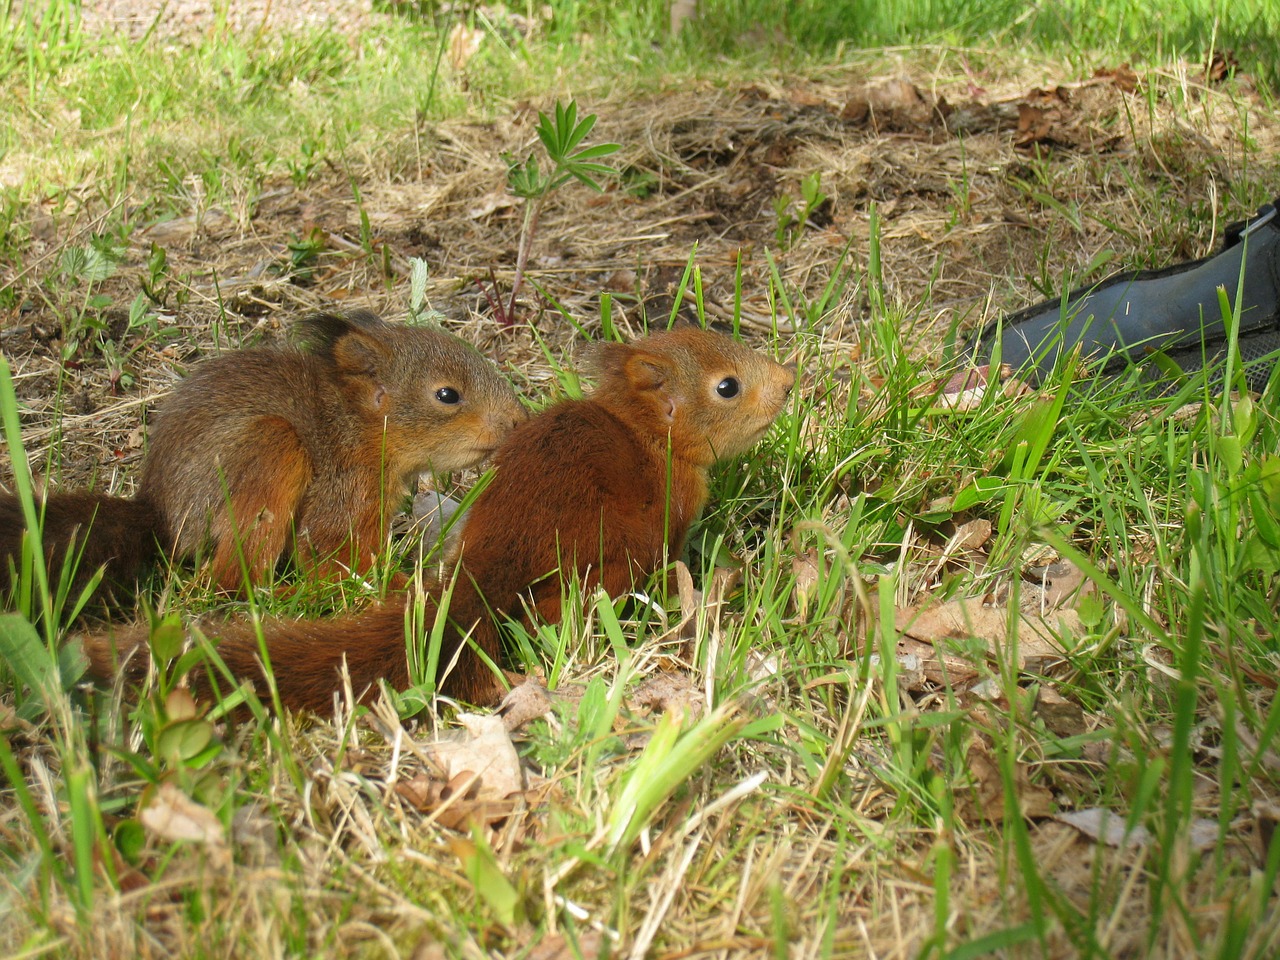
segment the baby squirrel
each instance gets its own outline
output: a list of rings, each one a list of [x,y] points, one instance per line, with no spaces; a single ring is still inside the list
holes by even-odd
[[[504,692],[500,681],[471,648],[458,649],[467,637],[495,663],[502,661],[498,624],[503,618],[560,620],[562,577],[577,576],[586,590],[600,584],[610,595],[621,595],[680,553],[687,530],[706,501],[708,469],[717,461],[743,453],[764,436],[785,403],[795,379],[795,372],[721,334],[690,328],[654,334],[629,344],[599,343],[594,359],[599,384],[588,398],[557,403],[511,431],[494,458],[495,477],[474,502],[462,525],[459,572],[452,592],[440,661],[442,693],[477,704],[495,703]],[[289,708],[328,711],[344,659],[357,695],[365,702],[376,695],[379,678],[401,690],[409,685],[405,640],[405,597],[400,595],[357,613],[319,622],[270,620],[261,624],[281,702]],[[256,628],[246,621],[200,624],[235,677],[251,679],[266,699]],[[134,628],[130,634],[89,636],[83,643],[94,675],[109,680],[117,671],[116,656],[146,642],[146,629]],[[437,586],[427,598],[426,624],[433,623],[442,589]],[[201,688],[206,678],[192,677]]]
[[[526,414],[508,381],[468,343],[438,330],[387,323],[365,310],[343,315],[318,314],[294,325],[299,347],[265,347],[229,353],[203,363],[159,405],[136,496],[131,499],[86,492],[50,493],[44,503],[44,546],[56,572],[67,550],[80,551],[77,575],[81,582],[105,563],[109,581],[127,584],[159,550],[176,557],[209,555],[212,581],[222,592],[235,593],[266,578],[290,548],[303,569],[323,577],[365,570],[383,547],[389,516],[421,471],[451,472],[483,461]],[[7,586],[10,557],[16,562],[25,526],[16,496],[0,497],[0,589]]]

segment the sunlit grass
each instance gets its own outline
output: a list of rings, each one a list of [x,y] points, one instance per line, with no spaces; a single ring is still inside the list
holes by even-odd
[[[718,471],[685,560],[704,603],[683,627],[678,590],[652,583],[661,611],[586,596],[561,625],[517,635],[512,664],[541,671],[563,698],[521,733],[529,791],[465,842],[396,789],[424,771],[392,710],[344,712],[337,721],[252,714],[237,725],[217,725],[173,690],[167,664],[141,692],[77,688],[72,602],[53,595],[33,553],[19,579],[30,604],[0,621],[1,945],[31,955],[278,953],[346,956],[440,948],[448,955],[512,954],[557,935],[647,955],[710,953],[839,956],[1271,956],[1280,930],[1273,906],[1280,847],[1271,837],[1280,782],[1274,690],[1280,622],[1280,420],[1276,386],[1250,400],[1197,376],[1155,393],[1133,375],[1077,383],[1068,365],[1031,392],[991,389],[964,410],[939,397],[943,360],[912,351],[911,328],[937,311],[929,296],[905,303],[886,279],[881,218],[873,208],[867,249],[853,248],[818,289],[795,289],[770,258],[769,327],[750,331],[754,345],[799,362],[802,386],[772,432],[751,455]],[[1230,46],[1243,58],[1270,33],[1248,28],[1262,7],[1180,5],[1158,33],[1129,6],[1017,8],[937,4],[878,8],[843,28],[844,7],[707,3],[686,37],[628,76],[615,75],[664,30],[664,4],[559,5],[541,40],[492,44],[464,73],[442,64],[433,25],[403,19],[353,44],[331,34],[209,42],[180,57],[156,48],[98,47],[68,20],[8,21],[3,169],[11,219],[4,248],[43,278],[55,269],[34,253],[24,211],[39,197],[59,217],[82,203],[147,222],[219,206],[249,210],[271,186],[397,169],[428,119],[511,112],[507,99],[581,83],[605,91],[699,64],[776,29],[811,43],[790,63],[847,45],[918,41],[1001,49],[1031,41],[1091,72],[1094,57],[1158,61]],[[920,652],[899,656],[899,612],[961,596],[1010,613],[1008,637],[939,639],[942,676],[921,680]],[[1070,561],[1084,576],[1059,656],[1046,665],[1018,659],[1030,635],[1015,613],[1053,562]],[[1021,171],[1029,210],[1079,229],[1092,212],[1073,207],[1047,158],[1029,158]],[[200,804],[211,820],[183,842],[143,829],[139,813],[167,784]],[[259,598],[264,615],[323,615],[367,600],[355,586]],[[684,677],[704,716],[653,715],[631,698],[646,679]],[[153,585],[180,612],[231,609],[182,568],[159,572]],[[1106,807],[1133,845],[1087,842],[1048,814]],[[14,390],[0,379],[10,464],[33,511]],[[1208,219],[1195,210],[1150,237],[1153,259],[1173,255],[1159,243]],[[572,387],[575,377],[546,346],[544,395]],[[180,656],[172,624],[152,636],[162,662]],[[973,522],[991,524],[977,548],[956,546],[958,531]],[[700,272],[688,269],[680,289],[702,316]],[[454,720],[449,710],[406,728],[418,739]],[[1060,289],[1060,269],[1046,249],[1043,292]],[[706,72],[741,79],[745,61],[719,61]],[[1049,692],[1067,701],[1068,723],[1044,707]],[[1275,188],[1241,177],[1242,197]],[[1122,189],[1154,191],[1137,176]]]

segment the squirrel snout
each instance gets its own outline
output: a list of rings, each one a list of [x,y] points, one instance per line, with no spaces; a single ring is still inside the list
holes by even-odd
[[[487,426],[497,442],[503,441],[509,433],[528,419],[528,411],[518,403],[515,408],[492,412],[487,419]]]
[[[777,378],[781,391],[784,402],[789,398],[795,387],[797,382],[798,376],[797,366],[795,362],[791,362],[784,365],[779,365]]]

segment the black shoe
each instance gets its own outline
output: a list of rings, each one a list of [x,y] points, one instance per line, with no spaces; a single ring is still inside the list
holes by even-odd
[[[1097,358],[1100,364],[1085,363],[1090,372],[1111,372],[1160,350],[1188,374],[1225,355],[1227,336],[1218,299],[1218,287],[1225,287],[1229,301],[1234,301],[1244,263],[1243,291],[1238,340],[1240,357],[1250,390],[1261,391],[1268,381],[1280,350],[1280,221],[1278,200],[1261,208],[1257,217],[1227,227],[1224,249],[1214,256],[1158,270],[1121,273],[1070,292],[1064,298],[1040,303],[988,324],[973,341],[973,352],[986,363],[999,343],[1000,361],[1034,380],[1052,371],[1062,350],[1082,346],[1082,359]],[[1150,365],[1157,379],[1159,369]]]

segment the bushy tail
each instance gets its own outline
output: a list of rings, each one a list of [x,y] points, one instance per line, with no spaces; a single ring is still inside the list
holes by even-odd
[[[43,515],[42,544],[52,585],[57,583],[68,555],[74,558],[72,590],[78,592],[99,568],[105,567],[104,584],[127,587],[133,584],[159,552],[157,537],[162,533],[159,518],[150,501],[83,492],[52,493],[36,510]],[[26,526],[20,503],[15,496],[0,496],[0,590],[7,594],[10,587],[10,565],[18,569]]]
[[[295,710],[307,710],[323,715],[331,711],[333,691],[339,689],[344,660],[354,693],[362,703],[377,697],[379,679],[396,689],[406,689],[410,680],[405,644],[405,597],[400,595],[361,612],[327,620],[265,620],[259,623],[282,706]],[[250,680],[263,703],[271,705],[270,693],[262,668],[258,628],[248,619],[200,622],[196,627],[215,644],[218,654],[237,681]],[[471,650],[463,650],[452,670],[442,677],[442,693],[473,703],[486,704],[498,701],[503,689],[489,669]],[[132,628],[85,637],[82,644],[93,675],[105,680],[113,679],[121,662],[147,640],[145,628]],[[485,617],[476,624],[473,639],[496,661],[498,638],[494,624]],[[440,671],[447,671],[463,635],[449,626],[441,648]],[[199,667],[191,679],[197,693],[210,694],[210,677]],[[129,672],[145,671],[146,659],[135,654],[127,659]],[[434,602],[428,597],[426,625],[429,630],[434,613]],[[225,676],[213,677],[219,689],[227,690]],[[463,622],[463,611],[456,610],[455,622]]]

